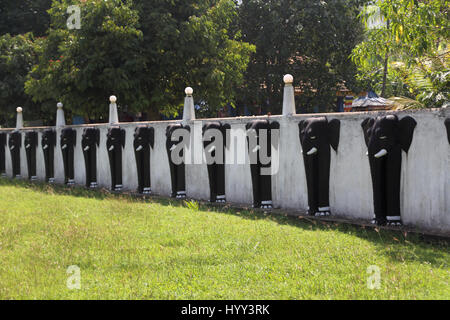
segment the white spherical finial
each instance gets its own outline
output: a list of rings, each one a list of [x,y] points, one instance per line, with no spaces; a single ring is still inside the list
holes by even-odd
[[[22,113],[23,110],[22,107],[17,107],[16,110],[17,113]]]
[[[185,90],[186,95],[188,96],[192,96],[193,92],[193,88],[189,87],[188,86]]]
[[[284,83],[287,84],[292,84],[294,79],[293,80],[293,76],[290,74],[286,74],[283,79]]]
[[[57,108],[61,109],[62,107],[63,109],[63,103],[59,102],[57,104]]]
[[[111,96],[110,97],[110,102],[112,103],[116,103],[117,99],[117,97],[113,95]]]

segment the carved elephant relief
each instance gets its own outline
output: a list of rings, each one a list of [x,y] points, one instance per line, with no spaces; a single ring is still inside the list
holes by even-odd
[[[400,198],[401,167],[402,159],[402,150],[408,152],[412,142],[414,130],[417,123],[411,116],[403,117],[400,121],[396,115],[388,115],[375,118],[368,118],[363,121],[361,125],[364,133],[365,142],[368,148],[367,156],[368,155],[372,179],[373,195],[375,218],[372,222],[379,225],[401,225]]]
[[[308,203],[309,207],[308,212],[310,215],[321,216],[326,216],[330,215],[329,193],[330,168],[331,160],[331,153],[330,149],[332,148],[337,152],[339,143],[340,129],[340,121],[336,119],[330,121],[325,117],[320,117],[316,118],[310,118],[299,122],[299,133],[304,163],[308,193]]]

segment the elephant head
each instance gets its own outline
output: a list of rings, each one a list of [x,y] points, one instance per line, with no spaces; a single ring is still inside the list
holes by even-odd
[[[380,158],[386,156],[394,148],[399,146],[403,151],[408,152],[413,138],[413,133],[417,123],[412,117],[407,116],[399,120],[396,115],[388,115],[386,116],[377,117],[376,119],[368,118],[363,121],[361,125],[363,129],[364,133],[365,142],[368,148],[368,153],[369,157]]]
[[[85,128],[82,137],[82,147],[84,151],[87,151],[96,146],[98,147],[100,143],[100,130],[96,128]]]
[[[317,153],[320,149],[332,147],[336,152],[338,148],[340,128],[340,120],[335,119],[328,121],[326,117],[319,117],[317,118],[312,118],[300,121],[299,128],[300,140],[304,154],[309,156]]]

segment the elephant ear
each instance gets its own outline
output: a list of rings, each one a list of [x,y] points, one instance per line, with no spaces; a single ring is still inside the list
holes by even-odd
[[[98,148],[100,145],[100,130],[98,129],[96,129],[95,134],[95,141],[97,145]]]
[[[226,123],[222,125],[223,137],[223,141],[225,148],[229,145],[228,144],[231,140],[231,125],[228,123]]]
[[[204,136],[207,129],[207,124],[205,124],[204,126],[203,124],[202,131],[202,136]]]
[[[74,148],[76,146],[77,134],[76,130],[72,129],[71,128],[72,140]]]
[[[280,126],[279,122],[275,121],[274,121],[270,123],[270,129],[279,129],[280,127]]]
[[[449,144],[450,144],[450,118],[446,118],[446,119],[444,123],[446,127],[447,132],[447,136]]]
[[[149,132],[149,143],[152,149],[154,148],[154,143],[155,137],[154,139],[155,133],[155,131],[153,127],[150,127],[148,128]]]
[[[400,144],[402,149],[406,152],[408,152],[411,144],[412,142],[414,130],[417,124],[417,123],[412,117],[408,116],[406,116],[399,121],[400,137]]]
[[[361,126],[363,130],[365,142],[367,147],[368,147],[369,142],[373,125],[375,122],[376,121],[372,118],[366,118],[361,124]]]
[[[280,132],[279,130],[280,126],[279,122],[274,121],[272,122],[271,122],[269,127],[270,129],[268,132],[268,137],[270,140],[271,146],[275,147],[273,148],[277,150],[278,150],[279,146]],[[272,130],[276,130],[274,135],[272,135]]]
[[[121,136],[121,140],[122,148],[125,148],[126,136],[126,131],[123,129],[122,128],[120,132]]]
[[[307,125],[307,121],[305,120],[301,120],[298,125],[299,129],[299,138],[303,148],[303,142],[305,134],[304,129],[305,129]]]
[[[340,120],[336,119],[332,119],[332,120],[328,122],[328,135],[330,144],[332,148],[336,151],[337,151],[339,143],[340,137]]]

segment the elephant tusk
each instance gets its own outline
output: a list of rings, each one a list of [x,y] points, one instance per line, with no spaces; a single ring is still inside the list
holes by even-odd
[[[315,147],[314,147],[309,151],[308,151],[307,155],[312,155],[318,152],[318,149]]]
[[[114,145],[113,145],[107,150],[109,151],[113,151],[114,149]]]
[[[135,150],[138,152],[142,150],[143,150],[143,146],[142,145],[138,145],[140,146]]]
[[[64,144],[61,148],[62,150],[63,148],[63,150],[67,148],[67,144]]]
[[[45,150],[49,147],[48,146],[47,144],[43,146],[43,150]]]
[[[84,148],[84,151],[88,151],[90,148],[91,147],[87,146]]]
[[[380,158],[388,154],[387,150],[386,149],[382,149],[382,150],[373,156],[376,158]]]

